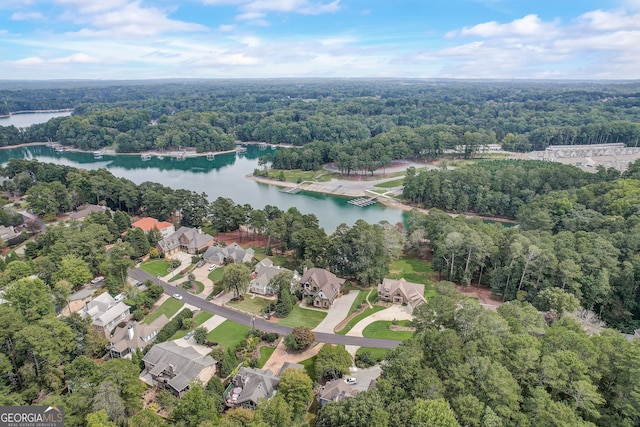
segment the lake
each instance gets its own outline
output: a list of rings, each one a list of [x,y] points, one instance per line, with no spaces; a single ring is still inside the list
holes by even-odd
[[[40,112],[36,113],[26,113],[14,114],[8,117],[0,117],[0,126],[10,126],[12,125],[18,128],[25,128],[34,124],[44,123],[51,119],[57,117],[68,116],[72,115],[72,111],[67,111],[63,112],[58,112],[44,113]]]
[[[0,150],[0,163],[6,163],[9,158],[37,159],[38,161],[71,166],[91,170],[101,168],[105,168],[118,177],[124,177],[138,184],[146,181],[157,182],[174,189],[186,189],[207,194],[209,200],[213,201],[218,197],[227,197],[239,204],[247,204],[260,209],[269,204],[284,210],[294,206],[304,214],[313,213],[318,217],[321,226],[330,234],[341,222],[352,226],[359,218],[373,224],[385,219],[393,224],[404,221],[406,214],[399,210],[377,204],[360,208],[347,203],[351,198],[308,192],[293,194],[281,193],[279,187],[260,183],[244,178],[258,167],[258,158],[267,153],[256,146],[249,146],[246,153],[217,154],[214,160],[208,160],[204,157],[185,158],[182,162],[168,156],[161,160],[155,157],[147,161],[142,161],[140,155],[131,155],[105,156],[101,159],[95,159],[92,153],[63,152],[58,154],[51,148],[41,145]]]

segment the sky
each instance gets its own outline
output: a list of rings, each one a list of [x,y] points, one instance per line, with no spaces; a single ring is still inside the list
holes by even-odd
[[[97,79],[227,78],[351,77],[537,79],[640,79],[640,0],[211,0],[0,0],[0,80]]]

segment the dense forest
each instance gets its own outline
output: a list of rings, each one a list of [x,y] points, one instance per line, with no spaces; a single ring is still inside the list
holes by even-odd
[[[0,126],[0,145],[49,140],[88,150],[110,146],[121,152],[192,147],[200,151],[228,149],[233,141],[259,141],[300,146],[313,143],[313,161],[296,160],[277,163],[280,168],[311,168],[326,160],[337,161],[336,156],[329,157],[322,144],[359,146],[362,152],[346,152],[357,164],[344,160],[346,170],[366,169],[372,161],[382,166],[388,161],[405,157],[437,157],[445,150],[463,147],[467,156],[487,144],[499,143],[509,150],[519,151],[540,150],[550,145],[620,142],[636,146],[640,138],[640,87],[635,83],[466,82],[419,80],[345,80],[180,81],[96,83],[66,82],[57,88],[39,87],[33,83],[0,86],[0,95],[5,102],[0,107],[0,114],[23,110],[74,108],[74,115],[24,129]],[[382,143],[384,153],[372,147]]]

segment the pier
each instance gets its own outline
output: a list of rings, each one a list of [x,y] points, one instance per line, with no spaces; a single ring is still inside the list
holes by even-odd
[[[212,152],[208,152],[206,155],[207,160],[214,160],[215,158],[215,154]]]
[[[376,200],[377,196],[375,197],[365,197],[349,200],[348,203],[358,207],[365,207],[376,203]]]
[[[151,160],[152,157],[151,154],[147,153],[143,153],[142,155],[141,153],[141,159],[142,161],[146,161]]]
[[[298,187],[288,187],[280,190],[280,192],[290,194],[296,194],[303,190],[302,189],[300,186],[296,186]]]

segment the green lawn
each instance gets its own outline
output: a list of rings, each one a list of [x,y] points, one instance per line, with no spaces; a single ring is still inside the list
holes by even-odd
[[[428,299],[438,294],[433,281],[434,274],[430,263],[418,258],[406,256],[403,256],[394,262],[390,267],[390,272],[388,278],[397,279],[403,278],[410,282],[424,284],[425,286],[424,296]]]
[[[180,286],[185,289],[192,293],[196,294],[200,294],[204,289],[204,285],[203,283],[199,281],[195,281],[196,289],[192,290],[191,286],[190,286],[188,281],[184,282]]]
[[[296,305],[290,314],[285,318],[278,321],[279,324],[291,327],[304,326],[313,329],[326,317],[327,313],[319,311],[301,308],[300,306]]]
[[[374,304],[376,301],[378,297],[378,291],[379,290],[375,289],[368,295],[368,299],[369,303]]]
[[[204,312],[199,312],[194,318],[194,323],[197,325],[192,329],[196,328],[214,316],[212,313]],[[189,330],[180,329],[168,340],[173,340],[183,338]]]
[[[399,179],[376,184],[375,187],[380,188],[385,188],[385,189],[397,187],[404,185],[404,178],[400,179]]]
[[[285,267],[287,266],[288,260],[286,257],[277,255],[271,255],[269,257],[275,265],[279,265]],[[265,248],[254,248],[254,257],[258,262],[262,260],[267,257],[265,253]]]
[[[144,262],[140,264],[139,268],[148,273],[154,276],[163,276],[167,275],[169,266],[169,262],[162,260],[154,260],[150,261]]]
[[[358,294],[354,300],[350,309],[348,313],[348,315],[350,315],[356,311],[362,303],[365,303],[365,300],[368,293],[368,291],[354,291],[350,290],[350,294],[352,292],[358,292]]]
[[[374,305],[373,308],[369,308],[365,309],[362,313],[356,316],[347,323],[344,328],[336,333],[341,335],[345,335],[359,322],[365,318],[373,314],[378,311],[380,311],[386,308],[385,306]]]
[[[387,355],[391,350],[389,349],[376,348],[368,347],[360,347],[356,352],[356,356],[364,350],[368,350],[372,356],[378,362],[385,359]]]
[[[369,338],[390,339],[406,341],[413,335],[414,331],[392,331],[390,328],[392,321],[375,321],[363,329],[363,336]],[[409,326],[410,321],[406,320],[396,322],[398,326]]]
[[[207,340],[217,342],[226,349],[227,348],[234,348],[244,339],[245,339],[250,328],[247,326],[242,325],[226,319],[222,324],[208,333]]]
[[[304,181],[310,181],[327,182],[331,180],[334,175],[339,175],[336,173],[328,172],[324,170],[313,171],[291,170],[285,170],[273,169],[269,171],[269,178],[274,179],[279,179],[282,171],[286,182],[298,183]]]
[[[245,295],[245,299],[242,301],[229,301],[226,305],[245,311],[256,314],[269,305],[269,303],[274,303],[276,302],[264,298],[258,297],[251,298],[247,295]]]
[[[275,350],[275,347],[266,346],[262,346],[261,348],[260,346],[260,358],[258,361],[258,368],[262,368],[271,356]]]
[[[224,267],[221,266],[212,271],[208,274],[208,278],[214,283],[221,279],[224,273]]]
[[[183,302],[174,298],[169,298],[154,311],[147,316],[143,322],[144,323],[149,324],[155,320],[163,314],[168,318],[170,318],[174,315],[184,306]]]
[[[171,282],[178,280],[183,278],[185,276],[181,273],[179,273],[171,277],[168,281]]]
[[[303,360],[304,361],[299,362],[299,364],[303,365],[305,370],[311,379],[315,381],[314,379],[316,378],[315,371],[315,360],[316,356],[311,357],[311,358]]]

